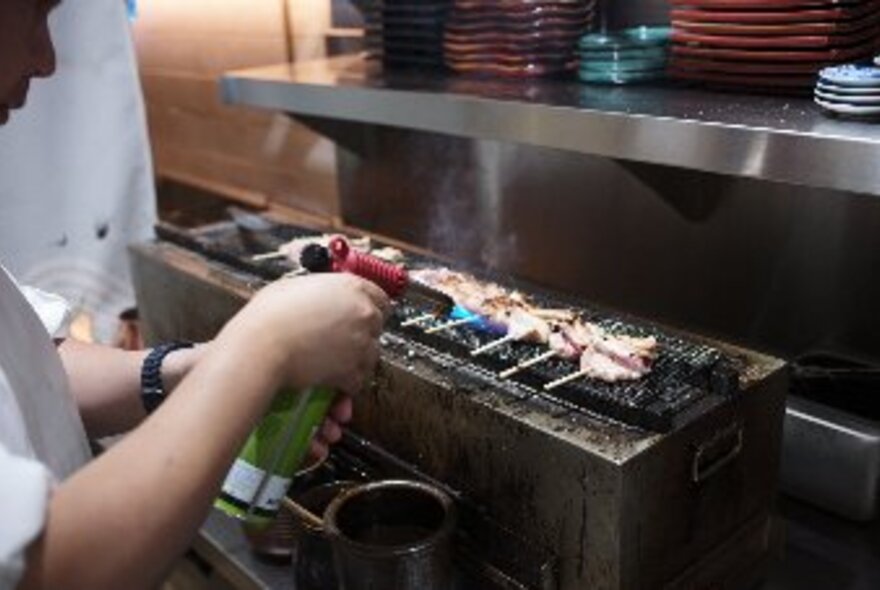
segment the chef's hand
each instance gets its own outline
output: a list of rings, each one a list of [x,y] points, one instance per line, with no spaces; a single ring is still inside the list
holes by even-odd
[[[246,343],[251,354],[275,355],[273,365],[278,368],[281,383],[296,389],[325,385],[349,396],[358,393],[375,366],[379,353],[378,338],[391,305],[385,293],[372,283],[348,274],[330,273],[279,281],[268,286],[256,294],[251,301],[226,327],[220,337]],[[343,401],[339,416],[345,420],[347,416]],[[326,434],[333,439],[335,433],[331,424]]]
[[[345,395],[340,395],[335,402],[329,414],[313,440],[311,444],[310,452],[313,457],[321,459],[328,454],[330,445],[337,443],[342,437],[342,427],[350,421],[352,417],[352,397]]]

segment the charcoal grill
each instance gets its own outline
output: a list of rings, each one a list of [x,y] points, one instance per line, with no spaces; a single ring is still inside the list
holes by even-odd
[[[606,312],[573,298],[476,271],[477,276],[517,288],[549,307],[575,308],[609,331],[657,337],[661,353],[650,376],[636,382],[609,384],[583,378],[548,393],[543,385],[576,370],[574,363],[553,359],[502,379],[501,371],[547,350],[526,343],[508,343],[475,358],[469,352],[498,336],[468,325],[427,335],[424,325],[403,325],[426,310],[400,304],[382,341],[384,350],[375,383],[361,398],[352,429],[432,480],[448,485],[475,507],[467,536],[480,540],[469,546],[475,561],[507,574],[516,588],[573,590],[580,588],[737,588],[754,581],[773,552],[772,505],[776,490],[781,429],[787,380],[783,362],[762,355],[663,328],[652,323]],[[292,270],[284,260],[253,261],[253,255],[273,250],[282,242],[315,232],[277,222],[259,231],[242,231],[226,222],[189,230],[162,225],[158,242],[133,248],[134,277],[147,338],[209,338],[257,287]],[[432,258],[413,254],[407,257],[413,266],[436,265]]]

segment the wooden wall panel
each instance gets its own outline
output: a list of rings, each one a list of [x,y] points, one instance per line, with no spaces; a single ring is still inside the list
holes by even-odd
[[[140,15],[133,28],[147,108],[157,174],[199,186],[236,200],[258,205],[279,205],[322,217],[333,218],[338,212],[333,145],[282,114],[224,105],[220,100],[218,78],[225,71],[287,61],[293,46],[299,47],[298,60],[313,57],[320,51],[321,43],[297,43],[285,24],[285,0],[153,0],[139,4]],[[308,14],[327,0],[291,0],[290,22],[299,23],[300,33],[321,37],[326,17],[310,18]]]

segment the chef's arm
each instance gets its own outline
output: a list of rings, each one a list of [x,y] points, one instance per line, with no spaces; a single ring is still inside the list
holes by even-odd
[[[140,374],[143,361],[149,351],[125,351],[109,347],[67,339],[60,344],[59,350],[70,384],[72,394],[76,401],[89,436],[93,438],[99,438],[128,431],[140,423],[146,416],[140,396],[141,391]],[[193,348],[177,350],[167,355],[162,364],[162,380],[166,390],[170,393],[205,353],[208,345],[200,345]]]
[[[361,390],[379,355],[378,337],[390,304],[379,289],[352,277],[330,274],[277,283],[261,291],[224,329],[168,400],[127,436],[57,487],[49,503],[46,523],[41,535],[28,550],[25,574],[18,590],[69,588],[146,590],[157,587],[175,560],[185,550],[204,518],[234,457],[281,385],[297,389],[320,383],[349,394]]]
[[[278,366],[271,350],[259,350],[248,363],[247,370],[241,370],[241,359],[254,351],[252,342],[249,350],[228,346],[220,347],[202,361],[158,410],[121,441],[59,486],[53,494],[44,533],[28,552],[26,575],[21,590],[61,588],[128,589],[156,588],[176,555],[181,555],[191,541],[192,534],[203,521],[226,471],[256,420],[266,410],[272,394],[281,383]]]

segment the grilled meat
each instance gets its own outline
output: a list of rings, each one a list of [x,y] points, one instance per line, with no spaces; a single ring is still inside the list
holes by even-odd
[[[549,310],[540,308],[519,292],[508,290],[494,283],[482,282],[472,276],[443,268],[410,271],[410,277],[447,294],[460,306],[487,319],[488,323],[504,326],[511,339],[539,344],[547,344],[559,357],[579,361],[582,370],[586,376],[608,381],[639,379],[648,373],[657,354],[657,342],[653,337],[645,338],[611,334],[598,325],[579,319],[575,313],[567,310]]]

